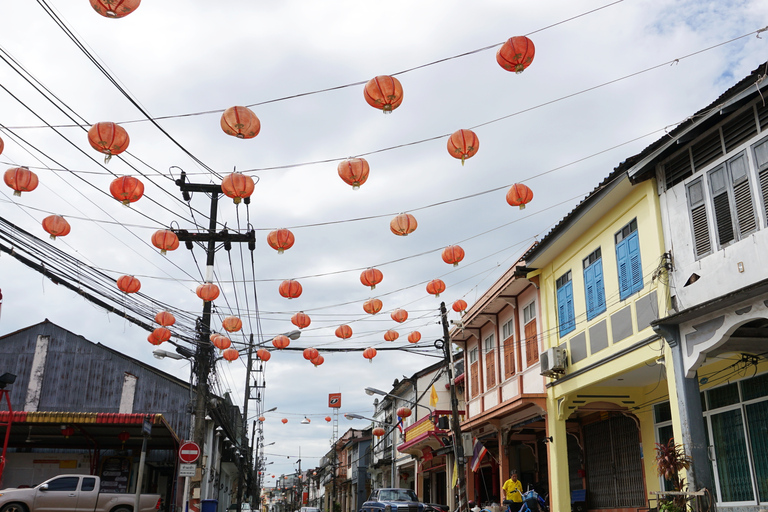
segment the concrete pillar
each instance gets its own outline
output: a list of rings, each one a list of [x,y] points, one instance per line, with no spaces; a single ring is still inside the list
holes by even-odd
[[[121,393],[121,397],[118,412],[122,414],[128,414],[133,413],[133,407],[138,377],[135,376],[125,371],[124,375],[124,379]]]
[[[671,403],[672,414],[679,414],[680,432],[674,427],[677,422],[673,422],[673,426],[676,443],[683,444],[686,453],[691,457],[693,462],[687,473],[687,482],[691,491],[707,489],[713,492],[715,488],[709,465],[708,442],[706,435],[697,374],[692,378],[686,378],[683,360],[682,345],[680,341],[679,326],[663,324],[652,326],[656,332],[663,335],[667,342],[672,356],[672,361],[666,363],[668,382],[674,381],[677,398],[677,403]]]
[[[546,423],[547,429],[547,436],[553,439],[547,443],[548,448],[549,474],[549,488],[550,510],[555,511],[567,511],[571,509],[570,496],[570,486],[567,441],[566,424],[564,416],[565,412],[559,409],[565,406],[563,398],[557,399],[551,389],[548,394]]]
[[[50,340],[50,336],[44,336],[37,336],[35,351],[32,362],[27,392],[25,400],[24,412],[34,412],[38,411],[41,396],[48,350]]]

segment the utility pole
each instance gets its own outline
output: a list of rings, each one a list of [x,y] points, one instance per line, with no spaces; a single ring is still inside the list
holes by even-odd
[[[441,344],[439,339],[435,344],[437,348],[442,348],[444,352],[450,386],[452,417],[451,425],[452,429],[454,454],[458,476],[457,482],[458,488],[458,512],[467,512],[465,471],[463,443],[459,424],[458,405],[458,400],[455,387],[453,372],[453,354],[448,325],[447,312],[445,303],[441,301],[440,310],[444,337]]]
[[[248,242],[251,250],[255,249],[255,231],[252,230],[245,234],[231,234],[225,229],[218,233],[216,232],[218,199],[222,192],[221,186],[217,184],[195,184],[187,182],[186,173],[182,171],[179,179],[174,182],[180,189],[185,200],[189,202],[191,198],[191,192],[201,192],[211,195],[208,231],[193,234],[185,230],[174,230],[180,241],[185,242],[187,249],[192,250],[194,242],[206,243],[206,267],[205,278],[206,282],[213,282],[213,266],[217,242],[222,242],[227,246],[231,246],[231,242]],[[204,302],[202,316],[198,318],[196,323],[197,337],[197,344],[194,368],[196,379],[196,394],[194,410],[194,421],[193,440],[204,454],[205,420],[209,397],[208,380],[214,364],[214,347],[210,341],[212,302]],[[249,204],[249,198],[245,198],[245,203]]]
[[[242,510],[243,494],[243,489],[246,485],[246,481],[249,482],[247,486],[248,492],[252,492],[250,483],[253,476],[251,466],[249,462],[250,449],[246,450],[248,446],[247,429],[248,407],[251,390],[250,383],[253,360],[254,338],[253,334],[250,334],[247,358],[247,366],[245,395],[243,409],[243,414],[241,442],[241,459],[238,474],[237,511]]]

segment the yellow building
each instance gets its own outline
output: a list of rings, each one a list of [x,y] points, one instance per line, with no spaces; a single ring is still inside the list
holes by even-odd
[[[648,505],[648,493],[662,485],[654,470],[655,442],[672,438],[671,413],[653,410],[668,397],[665,343],[649,324],[666,315],[668,302],[667,273],[669,262],[665,250],[655,179],[632,185],[625,172],[615,171],[523,257],[528,269],[528,279],[539,286],[541,325],[541,372],[546,378],[547,408],[546,415],[550,503],[553,511],[570,511],[572,501],[586,500],[590,509],[636,510]],[[661,415],[670,419],[661,428],[654,418]]]

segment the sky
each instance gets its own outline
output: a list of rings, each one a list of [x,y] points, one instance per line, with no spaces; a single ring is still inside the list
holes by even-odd
[[[174,182],[182,169],[194,183],[215,183],[235,169],[257,181],[250,206],[220,199],[217,219],[231,230],[257,230],[253,259],[246,246],[217,251],[214,271],[223,293],[215,303],[214,328],[219,330],[222,316],[236,314],[245,320],[244,334],[233,337],[239,349],[250,332],[269,348],[274,336],[294,329],[289,317],[304,310],[313,322],[291,346],[319,348],[326,361],[316,368],[297,351],[274,352],[267,365],[263,409],[277,407],[264,424],[268,476],[293,472],[301,453],[302,468],[313,467],[328,450],[333,428],[326,422],[328,393],[342,392],[342,411],[371,416],[374,399],[363,392],[366,385],[389,391],[394,381],[438,361],[431,344],[442,335],[438,308],[463,297],[470,305],[621,162],[655,141],[768,59],[767,34],[755,32],[768,25],[768,3],[763,1],[579,0],[541,2],[425,0],[376,3],[356,1],[144,2],[128,17],[108,20],[94,12],[86,0],[6,2],[0,9],[0,135],[4,142],[0,170],[26,165],[39,176],[40,187],[17,198],[0,183],[0,217],[114,279],[127,273],[142,280],[141,294],[195,318],[203,306],[194,293],[204,274],[205,251],[181,248],[164,256],[148,242],[153,232],[170,226],[193,230],[195,222],[207,227],[210,198],[197,192],[187,206]],[[0,254],[0,336],[46,319],[186,380],[190,374],[188,362],[153,359],[146,331],[90,303],[5,254]],[[117,122],[131,135],[128,150],[108,163],[87,142],[86,129],[99,121]],[[376,76],[395,74],[403,85],[404,101],[387,116],[365,103],[362,84]],[[537,48],[532,65],[518,75],[497,65],[494,54],[506,39],[526,34]],[[261,121],[260,135],[244,141],[225,134],[218,123],[224,108],[248,104]],[[217,362],[217,392],[229,392],[237,404],[244,400],[245,357],[231,363]],[[127,208],[105,193],[114,177],[141,174],[146,196]],[[447,154],[447,136],[459,129],[472,129],[481,141],[478,153],[463,164]],[[362,155],[370,164],[369,180],[355,191],[336,174],[339,161]],[[39,223],[49,214],[65,215],[73,231],[51,242]],[[523,210],[507,205],[504,194],[514,182],[530,186],[535,199]],[[289,227],[296,237],[295,246],[280,255],[266,244],[268,232]],[[390,233],[389,220],[405,211],[417,217],[418,229],[404,238]],[[370,266],[381,269],[385,279],[373,291],[360,284],[359,273]],[[459,243],[467,255],[457,268],[442,262],[441,249]],[[304,292],[289,301],[278,294],[279,283],[298,278]],[[426,293],[425,284],[436,277],[446,282],[447,290],[437,298]],[[385,303],[381,314],[364,314],[361,303],[375,296]],[[360,352],[366,348],[398,347],[403,350],[380,351],[370,364]],[[355,331],[351,340],[338,340],[333,331],[343,323]],[[407,309],[410,318],[400,326],[388,316],[396,308]],[[339,432],[368,425],[340,417]],[[423,335],[415,347],[404,340],[415,329]],[[387,328],[401,333],[397,342],[383,341]],[[350,352],[322,352],[328,348],[349,348]]]

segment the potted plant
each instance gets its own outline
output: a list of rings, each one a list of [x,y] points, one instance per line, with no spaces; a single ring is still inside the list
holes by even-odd
[[[676,444],[672,438],[666,443],[656,443],[656,466],[657,474],[671,483],[674,492],[683,492],[687,487],[684,479],[680,477],[679,472],[684,469],[688,470],[692,462],[691,457],[686,454],[682,445]],[[670,512],[686,512],[687,497],[683,496],[674,496],[672,497],[659,500],[659,511]]]

